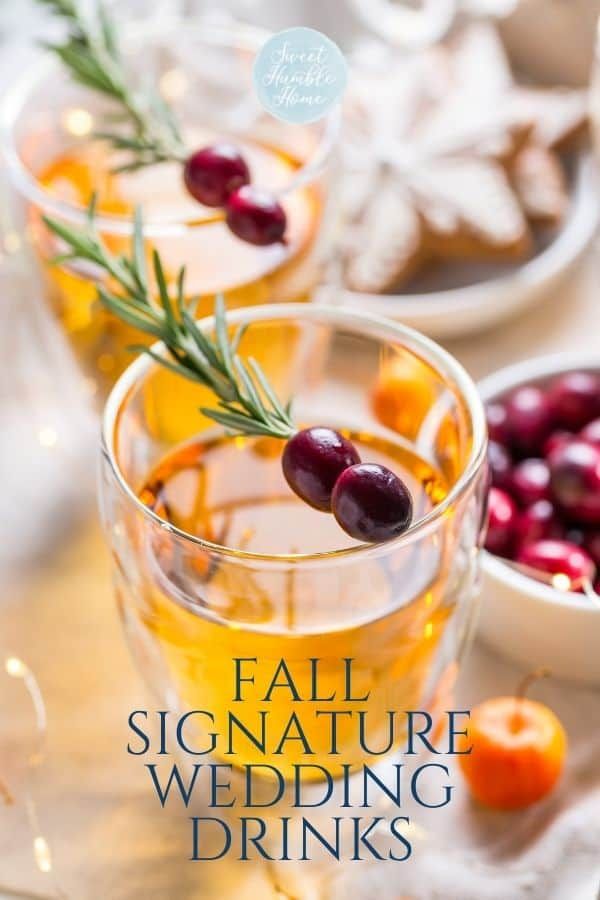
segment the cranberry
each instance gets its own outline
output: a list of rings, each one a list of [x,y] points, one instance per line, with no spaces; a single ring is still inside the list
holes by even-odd
[[[549,538],[562,538],[563,529],[551,502],[545,499],[541,499],[532,504],[520,514],[517,524],[517,539],[519,547],[523,547],[525,544]]]
[[[588,442],[600,447],[600,418],[598,418],[589,423],[581,432],[580,437]]]
[[[508,399],[506,404],[510,442],[514,449],[523,456],[531,456],[537,454],[541,449],[551,429],[552,422],[550,410],[547,400],[541,389],[535,386],[523,386],[515,390]]]
[[[567,373],[555,379],[550,386],[547,396],[553,418],[557,425],[575,431],[580,429],[600,414],[600,378],[592,373],[574,371]]]
[[[323,511],[331,511],[331,495],[337,479],[343,470],[352,465],[360,462],[360,457],[354,445],[337,431],[327,427],[316,426],[298,432],[287,442],[282,455],[282,466],[285,477],[292,490],[311,506]]]
[[[511,557],[516,535],[516,526],[518,515],[516,504],[510,496],[505,491],[492,487],[489,492],[488,505],[488,527],[485,548],[493,554],[506,557]]]
[[[546,459],[557,447],[569,442],[573,437],[573,433],[562,430],[558,430],[553,432],[545,441],[543,447],[543,455]]]
[[[187,190],[198,202],[210,207],[221,207],[225,205],[230,194],[238,188],[249,183],[250,173],[246,162],[235,146],[227,143],[220,143],[205,147],[193,153],[184,164],[184,180]]]
[[[551,486],[554,498],[568,516],[578,522],[589,524],[600,524],[600,448],[579,439],[575,439],[565,445],[557,447],[551,454],[548,460],[551,474]]]
[[[557,540],[542,540],[524,546],[518,554],[517,561],[522,564],[536,570],[554,575],[565,574],[570,580],[572,589],[580,588],[584,580],[593,580],[595,573],[595,566],[589,555],[582,549],[567,541]]]
[[[490,440],[503,444],[507,444],[509,440],[508,417],[506,408],[501,402],[491,402],[485,407],[488,432]]]
[[[389,469],[379,464],[361,463],[345,469],[336,482],[332,496],[332,510],[340,526],[349,534],[358,540],[369,542],[377,542],[384,541],[402,534],[410,525],[413,512],[412,498],[406,485]]]
[[[490,439],[488,446],[488,458],[489,468],[491,475],[491,482],[495,487],[499,487],[505,489],[509,488],[511,482],[512,464],[512,460],[509,451],[502,444]]]
[[[245,241],[258,246],[265,246],[283,241],[286,227],[286,215],[284,209],[270,193],[258,189],[250,185],[245,185],[232,193],[228,199],[226,207],[226,219],[228,227],[236,236]]]
[[[513,497],[524,507],[543,499],[550,499],[550,471],[547,463],[543,459],[531,458],[518,463],[513,470],[511,482]]]

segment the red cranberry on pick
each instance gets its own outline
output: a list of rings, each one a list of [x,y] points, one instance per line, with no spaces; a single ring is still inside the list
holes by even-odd
[[[551,474],[551,489],[556,502],[571,519],[588,524],[600,524],[600,448],[578,438],[564,445],[557,447],[551,454],[548,460]]]
[[[520,547],[532,542],[550,538],[560,538],[563,534],[563,528],[556,513],[555,509],[551,502],[545,499],[541,499],[532,504],[519,515],[517,526],[517,542]]]
[[[543,455],[545,459],[558,447],[573,439],[573,433],[563,430],[558,430],[551,433],[544,443],[543,448]]]
[[[575,431],[580,429],[600,414],[600,378],[595,374],[587,372],[575,372],[566,373],[558,377],[552,382],[548,391],[548,401],[554,421],[558,426]]]
[[[244,185],[229,196],[226,206],[226,221],[229,228],[240,239],[258,246],[266,246],[276,243],[283,242],[286,228],[286,215],[283,208],[272,194],[249,185]]]
[[[522,547],[517,557],[517,562],[536,570],[554,575],[564,574],[571,580],[573,591],[581,588],[583,580],[593,580],[595,573],[595,566],[589,555],[581,548],[566,541],[558,540],[541,540]]]
[[[282,467],[284,475],[291,489],[307,503],[317,509],[327,512],[331,511],[331,499],[333,488],[340,474],[348,467],[360,462],[360,457],[354,445],[337,431],[327,427],[316,426],[299,431],[286,442],[282,457]]]
[[[513,551],[516,535],[516,527],[518,516],[518,511],[515,503],[508,493],[492,486],[489,493],[488,504],[488,529],[485,544],[485,548],[493,554],[505,557],[511,557]]]
[[[600,418],[598,418],[589,423],[581,432],[580,437],[588,442],[600,447]]]
[[[539,500],[550,499],[550,471],[545,459],[530,458],[522,461],[515,466],[512,473],[511,483],[513,496],[522,506],[526,507]]]
[[[334,516],[342,528],[350,535],[358,540],[368,542],[379,542],[388,540],[401,534],[410,526],[413,513],[413,507],[411,495],[404,482],[390,470],[383,465],[371,463],[361,463],[345,469],[337,480],[333,490],[331,505]]]
[[[537,386],[530,385],[517,388],[509,397],[506,403],[510,441],[511,445],[521,456],[532,456],[538,454],[550,432],[552,425],[552,418],[548,402],[543,391]]]
[[[490,440],[503,444],[507,444],[509,440],[508,417],[506,407],[500,402],[489,402],[485,408],[488,432]]]
[[[210,207],[221,207],[225,205],[230,194],[238,188],[249,183],[250,173],[246,162],[236,147],[227,143],[220,143],[205,147],[193,153],[184,164],[184,180],[187,190],[198,202]]]
[[[491,477],[491,481],[494,486],[509,490],[511,482],[512,460],[509,451],[501,444],[494,440],[490,440],[488,446],[488,461]]]

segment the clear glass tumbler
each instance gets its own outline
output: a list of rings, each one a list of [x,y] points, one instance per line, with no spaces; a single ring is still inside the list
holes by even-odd
[[[343,534],[332,516],[312,509],[289,491],[280,469],[281,443],[273,439],[227,437],[197,410],[207,402],[201,387],[187,389],[186,404],[172,421],[170,401],[182,380],[142,357],[118,380],[105,409],[102,440],[101,503],[104,527],[112,551],[115,588],[128,639],[140,669],[160,704],[176,713],[201,709],[214,714],[212,730],[226,736],[228,711],[236,705],[232,694],[234,658],[251,657],[254,683],[243,704],[245,722],[256,723],[267,708],[272,742],[290,715],[289,695],[276,691],[270,703],[261,701],[278,660],[285,659],[304,700],[310,692],[311,659],[319,658],[319,693],[328,695],[342,684],[346,657],[352,659],[354,693],[368,693],[369,740],[381,747],[389,726],[386,710],[437,710],[472,628],[476,605],[474,588],[485,492],[485,426],[481,403],[473,383],[458,363],[434,343],[412,331],[385,320],[313,304],[261,306],[228,314],[229,325],[248,324],[239,354],[256,356],[282,398],[292,397],[297,422],[335,426],[354,439],[364,461],[383,461],[403,476],[415,499],[415,522],[403,536],[379,545],[360,544]],[[274,763],[287,779],[301,761],[333,766],[323,722],[313,716],[322,703],[303,702],[303,719],[313,752],[308,761],[299,743],[278,755],[270,741],[264,753],[242,736],[233,759],[218,740],[212,757],[238,766]],[[339,759],[354,768],[370,757],[357,743],[355,718],[349,714],[338,726]],[[403,392],[397,416],[386,401],[385,388],[393,373],[396,399]],[[362,704],[341,700],[335,707],[353,714]],[[211,318],[201,324],[210,331]]]
[[[124,159],[92,134],[105,128],[110,106],[98,95],[73,82],[54,56],[45,57],[18,80],[3,100],[0,125],[2,148],[21,211],[21,223],[33,245],[45,279],[47,300],[60,321],[88,379],[88,388],[102,399],[131,358],[127,346],[140,342],[140,335],[105,312],[97,303],[95,267],[72,263],[53,267],[49,261],[60,252],[60,243],[44,226],[42,215],[82,225],[91,196],[97,193],[98,228],[112,251],[127,250],[131,240],[133,208],[142,206],[148,252],[160,251],[169,283],[174,285],[180,266],[186,265],[188,294],[200,297],[198,316],[211,313],[216,291],[225,292],[228,308],[309,299],[322,276],[332,240],[332,154],[338,130],[339,111],[309,126],[283,123],[266,114],[259,104],[252,83],[253,60],[269,33],[237,25],[213,26],[156,21],[148,27],[125,33],[123,45],[133,84],[157,88],[172,107],[191,151],[221,138],[238,145],[247,158],[254,184],[276,194],[288,213],[287,243],[257,248],[238,239],[226,228],[221,211],[201,206],[184,190],[180,163],[164,163],[124,174],[113,171]]]

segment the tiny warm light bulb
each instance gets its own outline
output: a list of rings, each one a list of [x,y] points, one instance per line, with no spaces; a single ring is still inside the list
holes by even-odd
[[[558,573],[552,576],[552,586],[558,590],[568,592],[572,589],[572,583],[570,578],[567,574],[563,573]]]
[[[26,675],[28,670],[24,663],[16,657],[8,657],[5,661],[5,670],[8,675],[14,678],[24,678]]]
[[[51,448],[57,444],[58,438],[56,430],[51,427],[46,426],[39,429],[38,434],[38,441],[42,447]]]
[[[93,125],[93,117],[87,110],[79,108],[73,108],[65,111],[63,115],[63,125],[66,131],[77,137],[83,137],[87,135],[91,132]]]
[[[169,101],[175,101],[181,98],[187,92],[188,82],[186,77],[180,68],[174,68],[165,72],[160,79],[160,91],[164,98]]]
[[[19,236],[16,232],[7,232],[4,238],[4,248],[7,254],[12,254],[18,252],[21,246],[21,240]]]
[[[429,639],[432,637],[433,633],[433,623],[431,622],[427,622],[424,629],[424,635],[425,639]]]
[[[52,870],[52,863],[50,849],[46,839],[41,835],[39,835],[34,838],[33,844],[35,860],[41,872],[48,873]]]

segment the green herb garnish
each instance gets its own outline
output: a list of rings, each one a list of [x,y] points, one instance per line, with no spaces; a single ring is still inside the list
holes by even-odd
[[[46,44],[61,60],[76,81],[112,100],[118,109],[117,120],[129,125],[130,132],[110,131],[97,132],[96,137],[106,140],[116,149],[129,152],[129,159],[114,171],[132,171],[160,162],[171,160],[184,161],[187,155],[184,142],[172,112],[159,93],[148,90],[134,90],[129,83],[129,79],[119,46],[116,29],[103,4],[99,1],[95,17],[86,15],[77,0],[38,0],[67,24],[68,32],[64,42]]]
[[[218,399],[217,408],[201,408],[203,414],[222,425],[232,434],[276,437],[287,441],[296,431],[291,416],[290,402],[283,405],[257,361],[249,357],[245,362],[236,352],[246,327],[242,325],[230,340],[223,297],[218,295],[215,302],[215,328],[212,336],[202,331],[194,317],[197,300],[185,301],[185,266],[179,270],[174,299],[170,296],[160,255],[154,250],[152,256],[152,272],[159,303],[153,303],[143,239],[143,225],[140,210],[135,210],[132,254],[113,254],[106,248],[95,227],[95,203],[90,206],[87,224],[76,229],[46,216],[44,220],[49,229],[66,244],[67,250],[55,259],[56,263],[75,261],[91,263],[118,285],[115,290],[102,283],[97,286],[98,296],[104,307],[121,320],[164,344],[169,354],[164,356],[145,346],[135,346],[130,349],[148,354],[158,363],[178,375],[207,386]]]

